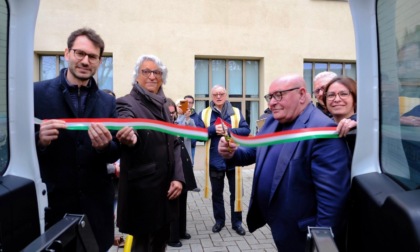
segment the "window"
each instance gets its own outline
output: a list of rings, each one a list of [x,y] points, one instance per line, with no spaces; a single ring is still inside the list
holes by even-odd
[[[399,1],[378,1],[378,31],[379,37],[378,42],[379,46],[380,106],[381,119],[380,124],[380,158],[382,170],[408,189],[415,189],[420,187],[420,71],[420,15],[420,2],[416,0],[403,0]]]
[[[59,75],[59,71],[63,68],[68,67],[67,60],[66,62],[64,56],[60,55],[40,55],[40,81],[54,78]],[[106,89],[113,90],[113,58],[109,56],[102,56],[102,62],[95,75],[95,79],[97,80],[98,85],[100,89]]]
[[[7,59],[8,41],[8,18],[9,14],[8,7],[6,1],[1,0],[0,3],[0,174],[4,173],[7,167],[9,160],[8,128],[8,99],[7,92],[8,94],[7,84],[7,69],[8,63]]]
[[[210,93],[212,86],[219,85],[225,87],[229,95],[228,99],[234,107],[239,108],[247,121],[251,129],[251,134],[255,134],[256,124],[259,115],[259,111],[260,69],[260,64],[258,60],[238,59],[197,59],[195,61],[195,89],[196,111],[198,112],[207,107],[211,100]]]
[[[313,80],[316,75],[321,72],[325,71],[329,71],[334,72],[338,75],[342,75],[350,77],[356,80],[356,64],[353,62],[322,62],[308,61],[304,61],[304,77],[307,87],[308,92],[312,93],[313,85]]]

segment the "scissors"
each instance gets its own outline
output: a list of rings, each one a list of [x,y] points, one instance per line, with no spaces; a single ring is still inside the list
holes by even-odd
[[[229,144],[231,137],[231,135],[229,129],[226,129],[223,123],[222,124],[222,128],[225,134],[224,135],[225,138],[227,142],[228,146],[228,151],[231,152],[231,149]]]

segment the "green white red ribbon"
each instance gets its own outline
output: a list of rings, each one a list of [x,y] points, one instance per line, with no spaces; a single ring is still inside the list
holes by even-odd
[[[202,128],[186,126],[155,120],[140,118],[132,119],[134,118],[81,118],[77,119],[73,118],[66,118],[64,119],[58,119],[66,122],[68,130],[88,130],[91,123],[100,123],[110,130],[119,130],[126,126],[130,126],[134,129],[145,130],[152,130],[176,136],[179,136],[204,141],[208,141],[208,133],[206,129]],[[339,137],[335,127],[321,127],[317,128],[306,128],[294,130],[290,130],[266,134],[256,136],[252,137],[242,136],[231,133],[232,140],[242,146],[255,147],[266,146],[313,139],[330,138],[337,138]],[[35,123],[40,124],[42,120],[35,118]]]
[[[100,123],[110,130],[119,130],[126,126],[132,127],[133,129],[140,130],[152,130],[164,133],[171,135],[178,136],[205,141],[208,139],[208,134],[207,129],[188,126],[181,125],[155,120],[140,118],[81,118],[77,119],[71,118],[65,118],[63,119],[58,119],[65,121],[67,126],[67,130],[88,130],[91,123]],[[35,123],[39,124],[40,120],[35,117]]]
[[[293,130],[288,130],[279,132],[260,135],[253,137],[247,137],[238,135],[231,133],[231,136],[235,143],[237,143],[242,146],[253,147],[267,146],[271,145],[287,143],[300,141],[312,139],[329,138],[339,138],[337,130],[336,132],[336,127],[320,127],[318,128],[308,128]]]

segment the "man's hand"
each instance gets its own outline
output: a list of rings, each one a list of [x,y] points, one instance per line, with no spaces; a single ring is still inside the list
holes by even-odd
[[[229,142],[224,138],[226,137],[222,137],[219,142],[218,147],[218,151],[221,156],[226,159],[229,159],[233,157],[234,153],[237,149],[238,147],[233,141],[229,141]]]
[[[92,123],[88,129],[88,133],[92,143],[92,147],[93,147],[98,150],[102,150],[106,148],[109,144],[112,139],[112,136],[110,132],[103,124],[97,123]]]
[[[125,127],[118,131],[116,135],[117,139],[121,142],[119,143],[126,145],[130,147],[134,146],[137,142],[137,136],[134,132],[133,128],[128,126],[125,126]]]
[[[175,199],[181,194],[183,186],[181,182],[175,180],[171,182],[169,190],[167,195],[169,200],[173,200]]]
[[[337,127],[337,131],[340,137],[342,137],[346,136],[349,131],[356,127],[357,127],[357,121],[356,121],[349,119],[343,119],[338,123]]]
[[[184,111],[182,110],[180,105],[179,104],[176,108],[177,112],[177,114],[182,115],[184,114]]]
[[[419,126],[420,126],[420,117],[414,116],[404,116],[400,117],[400,122],[402,125]]]
[[[46,147],[50,145],[52,141],[57,139],[59,135],[59,129],[66,129],[66,125],[65,121],[61,120],[58,120],[52,119],[50,120],[43,120],[40,126],[39,137],[38,145],[42,147]]]
[[[216,125],[215,126],[216,134],[219,135],[223,135],[227,134],[226,130],[224,129],[227,129],[227,126],[220,124]]]

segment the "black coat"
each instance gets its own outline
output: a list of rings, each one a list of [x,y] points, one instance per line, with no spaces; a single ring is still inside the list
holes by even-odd
[[[46,213],[46,224],[47,228],[62,218],[65,213],[86,214],[94,233],[101,251],[105,251],[112,245],[114,238],[113,207],[114,194],[111,178],[107,171],[107,163],[112,163],[119,159],[119,144],[115,138],[105,151],[99,152],[92,147],[91,141],[86,131],[60,130],[58,139],[52,142],[47,148],[43,149],[37,146],[37,151],[42,180],[46,183],[48,192],[49,209]],[[34,99],[35,117],[40,119],[81,118],[107,118],[116,117],[115,98],[99,90],[94,79],[90,79],[90,87],[84,90],[87,92],[84,113],[79,116],[80,111],[76,111],[70,96],[70,90],[64,77],[65,69],[63,69],[57,78],[40,82],[34,84]],[[39,126],[36,126],[36,142],[38,142]]]
[[[186,192],[194,189],[198,187],[197,186],[195,176],[193,170],[193,166],[191,158],[184,144],[183,138],[179,138],[179,140],[181,147],[181,157],[183,166],[183,170],[185,181],[185,185],[183,188],[183,192]]]
[[[122,150],[120,162],[120,173],[117,216],[117,224],[121,232],[135,235],[149,234],[169,224],[177,213],[177,200],[168,200],[167,194],[171,181],[176,180],[184,183],[180,147],[176,137],[166,134],[151,130],[137,130],[137,144],[133,147],[122,146]],[[168,109],[165,104],[166,100],[162,91],[157,96],[135,85],[129,95],[117,99],[117,110],[120,118],[144,118],[162,121],[171,122]]]

